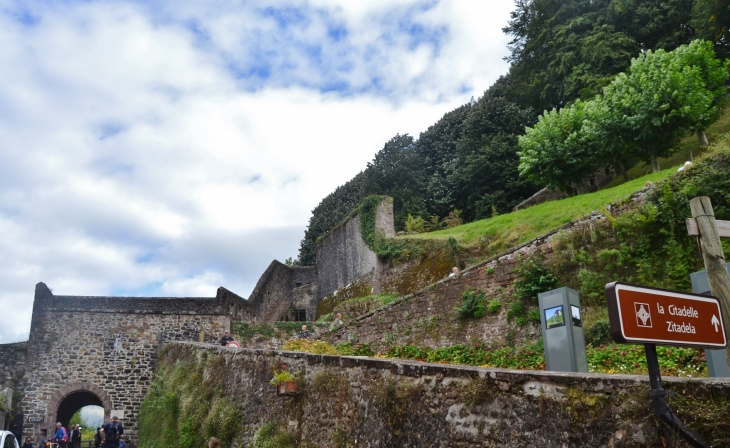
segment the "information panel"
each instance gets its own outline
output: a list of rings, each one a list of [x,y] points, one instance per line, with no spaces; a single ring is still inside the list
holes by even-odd
[[[683,346],[703,348],[722,348],[727,345],[719,301],[714,297],[640,286],[624,283],[614,282],[606,285],[605,290],[612,338],[619,343],[651,344]]]

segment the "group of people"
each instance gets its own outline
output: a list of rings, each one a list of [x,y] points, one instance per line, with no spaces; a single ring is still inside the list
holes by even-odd
[[[95,448],[126,448],[126,444],[124,440],[124,429],[122,423],[118,421],[118,416],[113,416],[110,422],[98,428],[94,436],[94,444]],[[56,431],[51,439],[41,442],[41,447],[50,447],[53,443],[60,448],[80,448],[82,438],[80,425],[72,425],[68,431],[63,426],[59,421],[56,425]],[[32,442],[31,437],[26,437],[25,442],[21,448],[34,448]]]
[[[70,425],[68,431],[59,421],[56,425],[56,431],[54,435],[46,444],[55,443],[61,448],[80,448],[82,435],[81,434],[81,429],[80,425]],[[23,448],[32,448],[31,438],[27,436]]]

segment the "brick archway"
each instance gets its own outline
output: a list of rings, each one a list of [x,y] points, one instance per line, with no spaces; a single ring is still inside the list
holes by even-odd
[[[89,404],[102,406],[104,410],[104,421],[108,421],[113,408],[113,404],[107,392],[94,384],[81,382],[82,383],[72,383],[62,387],[55,393],[48,403],[46,414],[46,420],[51,428],[59,419],[59,410],[63,411],[63,404],[69,400],[74,400],[85,405]],[[62,421],[64,425],[69,422]]]

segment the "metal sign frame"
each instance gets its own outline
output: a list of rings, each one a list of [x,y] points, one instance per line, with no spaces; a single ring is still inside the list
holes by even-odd
[[[718,299],[712,296],[681,292],[658,288],[654,288],[622,282],[613,282],[606,285],[605,292],[609,313],[611,336],[617,343],[636,344],[648,344],[665,345],[700,348],[720,349],[727,346],[721,308]],[[705,305],[710,303],[713,307],[713,313],[717,312],[716,319],[707,324],[715,326],[717,335],[722,337],[722,343],[682,339],[683,332],[677,332],[677,339],[668,339],[656,337],[641,337],[626,335],[624,319],[629,318],[621,312],[620,291],[628,291],[657,296],[671,300],[685,300]],[[645,328],[651,328],[652,322]]]

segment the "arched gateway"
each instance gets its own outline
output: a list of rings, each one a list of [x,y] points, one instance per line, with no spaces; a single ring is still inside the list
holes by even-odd
[[[158,298],[55,296],[45,284],[40,283],[36,286],[30,335],[28,343],[0,345],[0,385],[10,383],[20,403],[15,413],[23,415],[23,436],[34,436],[35,444],[52,435],[57,421],[67,425],[75,412],[87,405],[102,406],[106,420],[113,415],[118,415],[132,444],[136,446],[139,408],[154,374],[158,350],[165,342],[187,340],[214,342],[230,327],[230,321],[250,312],[247,301],[221,287],[214,298]]]
[[[113,406],[110,398],[106,391],[95,385],[90,383],[72,383],[60,388],[48,402],[46,414],[46,420],[51,423],[56,422],[60,422],[67,428],[72,417],[77,411],[86,406],[93,405],[102,407],[104,410],[104,421],[108,420]]]

